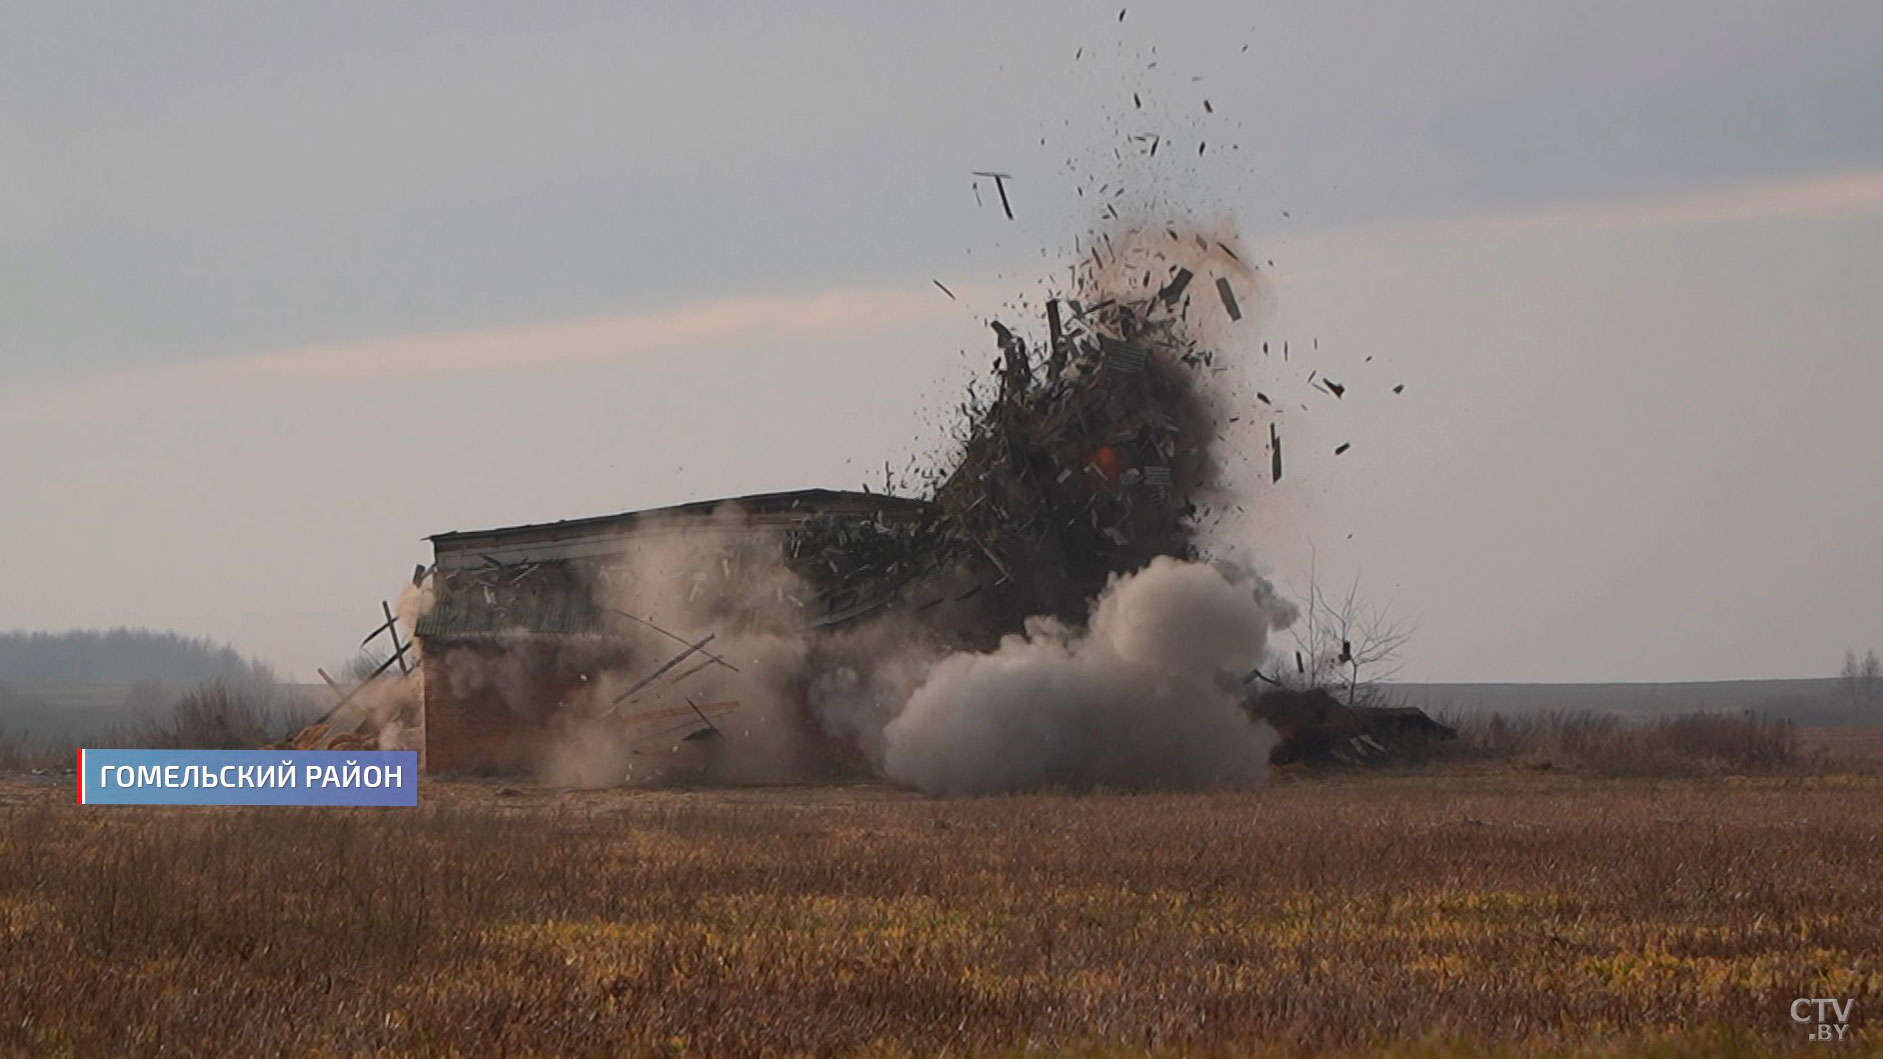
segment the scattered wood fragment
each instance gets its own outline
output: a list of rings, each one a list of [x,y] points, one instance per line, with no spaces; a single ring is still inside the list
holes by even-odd
[[[1011,174],[987,171],[974,171],[972,175],[991,178],[994,182],[1006,217],[1010,220],[1015,219],[1005,187],[1005,181],[1011,178]]]
[[[1232,321],[1241,321],[1242,315],[1236,297],[1226,277],[1217,277],[1215,284],[1220,298],[1226,310]]]

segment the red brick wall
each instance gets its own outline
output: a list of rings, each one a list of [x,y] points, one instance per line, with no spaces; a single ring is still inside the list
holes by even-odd
[[[585,652],[568,650],[559,638],[518,636],[489,641],[427,642],[423,651],[425,712],[426,770],[433,774],[493,774],[530,775],[539,771],[575,713],[586,705],[580,698],[587,685],[581,680]]]

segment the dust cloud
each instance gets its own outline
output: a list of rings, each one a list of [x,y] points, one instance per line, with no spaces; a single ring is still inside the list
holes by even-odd
[[[1241,572],[1160,556],[1141,571],[1115,579],[1095,604],[1089,625],[1083,632],[1046,617],[1031,620],[1024,634],[1007,637],[992,653],[957,653],[935,664],[884,733],[887,777],[933,794],[970,795],[1048,788],[1199,789],[1259,785],[1274,732],[1252,722],[1240,704],[1242,676],[1261,662],[1269,631],[1286,618],[1263,607],[1266,587]]]

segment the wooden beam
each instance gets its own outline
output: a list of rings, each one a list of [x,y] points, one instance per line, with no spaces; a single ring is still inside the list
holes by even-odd
[[[649,684],[701,649],[715,638],[717,634],[710,634],[697,643],[693,644],[632,686],[614,700],[617,707]]]

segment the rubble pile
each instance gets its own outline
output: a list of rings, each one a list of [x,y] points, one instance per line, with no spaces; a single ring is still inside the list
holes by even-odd
[[[1340,702],[1325,689],[1272,690],[1248,700],[1253,715],[1272,724],[1280,738],[1270,755],[1271,765],[1301,764],[1310,766],[1372,765],[1418,757],[1439,743],[1455,740],[1458,732],[1414,707],[1351,706]]]

